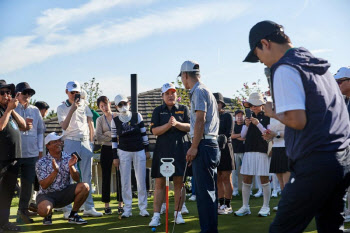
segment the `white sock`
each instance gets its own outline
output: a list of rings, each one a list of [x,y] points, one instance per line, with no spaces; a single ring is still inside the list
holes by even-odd
[[[156,216],[160,217],[160,213],[158,212],[154,212],[153,216]]]
[[[265,184],[262,184],[263,194],[263,200],[264,198],[263,206],[265,207],[269,207],[269,203],[271,195],[271,191],[270,182],[269,182]]]
[[[245,207],[249,207],[249,203],[250,195],[251,184],[247,184],[243,182],[242,183],[242,194],[243,206]]]

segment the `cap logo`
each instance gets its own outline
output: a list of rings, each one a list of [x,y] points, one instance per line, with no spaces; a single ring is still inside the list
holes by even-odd
[[[71,86],[74,88],[78,87],[77,86],[75,83]]]

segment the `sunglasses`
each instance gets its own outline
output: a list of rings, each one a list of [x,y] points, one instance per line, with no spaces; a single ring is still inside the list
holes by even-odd
[[[124,106],[127,106],[129,104],[126,102],[122,102],[117,105],[119,108],[120,108]]]
[[[11,93],[11,91],[0,91],[0,95],[4,96],[5,94],[10,95]]]
[[[75,91],[71,91],[70,93],[73,95],[78,94],[81,92]]]
[[[338,85],[342,84],[344,81],[349,81],[350,79],[349,78],[347,79],[337,80]]]
[[[25,90],[25,91],[22,92],[22,95],[27,95],[31,96],[34,94],[30,91]]]

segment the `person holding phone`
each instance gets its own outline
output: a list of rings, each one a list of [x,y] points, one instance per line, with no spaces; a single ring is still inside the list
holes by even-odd
[[[25,121],[14,109],[19,105],[18,94],[14,97],[15,89],[15,84],[7,84],[5,80],[0,80],[0,232],[7,231],[19,231],[22,229],[9,221],[11,204],[15,189],[18,173],[18,164],[17,160],[22,156],[21,147],[21,134],[19,129],[25,129],[26,125]]]
[[[124,203],[124,211],[121,217],[124,218],[132,217],[132,201],[131,178],[131,167],[133,163],[137,184],[139,215],[144,217],[148,217],[147,204],[146,173],[146,159],[150,158],[149,149],[149,143],[143,119],[141,114],[137,112],[131,112],[129,102],[127,97],[123,95],[118,95],[114,98],[116,109],[119,113],[111,122],[111,133],[112,141],[113,161],[114,165],[120,169],[122,190],[122,196]]]
[[[43,120],[38,108],[30,104],[31,97],[35,94],[35,90],[31,88],[27,82],[21,82],[16,85],[15,93],[19,93],[18,97],[19,103],[15,111],[25,119],[27,126],[21,135],[22,145],[22,157],[18,161],[19,168],[20,172],[21,188],[19,204],[17,215],[17,222],[26,224],[35,222],[29,217],[38,215],[34,212],[29,211],[29,203],[31,199],[33,191],[33,186],[35,179],[35,164],[38,159],[42,157],[43,153],[44,129]]]
[[[97,140],[99,144],[102,144],[101,151],[100,159],[100,163],[102,171],[102,200],[105,204],[104,214],[107,215],[113,214],[109,204],[110,200],[110,194],[111,176],[113,160],[112,144],[111,129],[111,122],[113,118],[117,116],[117,114],[111,111],[111,104],[109,100],[106,96],[100,96],[97,100],[97,105],[100,109],[102,111],[103,115],[98,118],[96,122],[97,124],[95,135]],[[116,179],[118,179],[116,183],[119,187],[117,187],[118,214],[123,214],[123,201],[121,191],[121,187],[120,172],[118,166],[116,169]]]
[[[76,81],[71,81],[67,83],[65,92],[69,98],[57,108],[57,115],[59,123],[63,130],[64,140],[64,151],[70,154],[76,151],[79,153],[82,159],[78,164],[80,169],[82,182],[88,183],[90,187],[90,193],[83,206],[84,210],[83,216],[101,217],[102,213],[96,211],[91,193],[92,165],[92,158],[93,154],[92,150],[94,138],[94,129],[91,110],[86,105],[81,103],[80,93],[81,89],[80,84]],[[69,215],[71,207],[68,207],[64,213],[64,217],[67,219]]]
[[[178,211],[178,214],[176,220],[176,224],[181,224],[185,223],[182,214],[181,208],[183,205],[185,198],[185,191],[181,199],[181,203],[179,203],[181,192],[182,182],[186,164],[186,149],[188,146],[189,138],[187,134],[190,130],[189,117],[189,110],[187,106],[177,103],[177,92],[174,84],[170,83],[166,83],[161,88],[163,104],[154,109],[152,115],[150,131],[157,136],[157,140],[152,161],[152,169],[151,176],[156,180],[155,184],[154,201],[153,207],[154,213],[149,226],[154,227],[160,225],[160,216],[162,203],[165,195],[165,179],[160,172],[161,160],[163,158],[173,158],[174,160],[175,172],[171,178],[174,182],[175,202],[175,208],[174,217]]]
[[[49,134],[45,137],[45,144],[49,153],[37,161],[36,166],[36,173],[38,177],[40,188],[36,199],[38,207],[38,214],[42,217],[44,217],[43,221],[43,225],[52,225],[52,209],[62,207],[74,202],[73,207],[68,217],[68,222],[74,224],[86,224],[87,222],[78,215],[79,208],[83,205],[89,194],[89,183],[80,182],[80,175],[77,169],[77,164],[81,158],[78,153],[68,154],[62,150],[63,144],[61,140],[62,137],[53,132]],[[75,181],[75,184],[71,183],[71,180]]]
[[[241,170],[241,174],[243,175],[242,190],[242,197],[243,205],[238,211],[234,211],[236,216],[242,216],[251,214],[249,203],[250,193],[253,176],[259,176],[263,191],[263,205],[258,214],[259,216],[266,217],[271,214],[269,204],[271,193],[269,174],[270,160],[267,154],[268,148],[268,143],[261,137],[270,126],[270,118],[264,114],[263,107],[265,101],[261,93],[252,93],[249,97],[248,101],[244,103],[245,108],[251,108],[246,110],[246,115],[245,124],[242,128],[241,134],[241,138],[245,139],[245,150]]]

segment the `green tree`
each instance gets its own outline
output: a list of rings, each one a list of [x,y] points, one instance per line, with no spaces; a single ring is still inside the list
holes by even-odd
[[[263,96],[265,96],[265,92],[262,91],[260,84],[260,79],[258,79],[257,82],[253,82],[249,84],[248,82],[244,83],[243,82],[243,87],[239,90],[235,91],[237,92],[234,96],[234,101],[236,102],[234,111],[235,110],[242,109],[244,109],[243,103],[248,100],[250,94],[255,92],[262,93]]]
[[[96,80],[94,76],[92,79],[87,82],[84,83],[82,87],[87,93],[86,100],[88,101],[90,109],[97,110],[98,108],[97,104],[96,102],[98,97],[102,95],[102,90],[100,90],[99,84]]]

